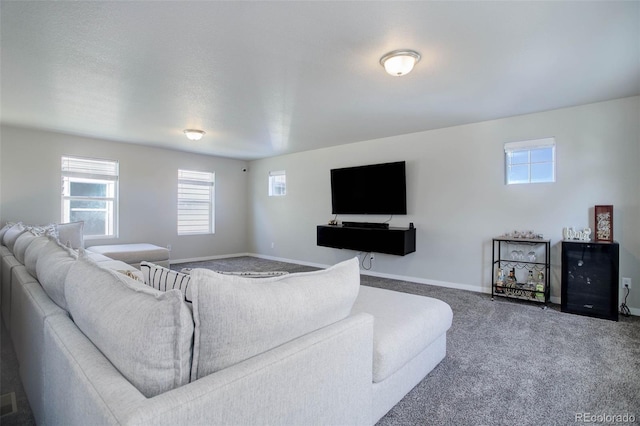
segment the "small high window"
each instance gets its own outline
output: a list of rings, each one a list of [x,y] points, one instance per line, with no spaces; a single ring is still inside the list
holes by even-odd
[[[61,161],[62,189],[62,222],[69,222],[84,221],[84,237],[91,238],[117,237],[118,165],[117,161],[62,156]]]
[[[504,147],[505,153],[505,178],[506,184],[519,184],[534,183],[555,182],[555,138],[546,138],[542,139],[505,143]]]
[[[269,172],[269,196],[282,196],[286,195],[286,173],[283,169],[282,171],[273,171]]]
[[[185,170],[178,170],[177,231],[179,235],[208,234],[214,233],[214,173]]]

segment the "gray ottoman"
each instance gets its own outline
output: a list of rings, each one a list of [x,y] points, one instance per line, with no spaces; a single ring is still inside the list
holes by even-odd
[[[101,245],[89,247],[85,250],[106,256],[114,260],[122,261],[140,270],[140,262],[145,261],[150,262],[168,268],[170,267],[170,253],[168,249],[147,243],[138,243],[134,244]]]

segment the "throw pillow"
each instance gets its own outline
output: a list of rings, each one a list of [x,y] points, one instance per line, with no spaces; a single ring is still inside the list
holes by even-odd
[[[76,252],[60,244],[58,240],[50,238],[46,245],[40,250],[36,264],[36,277],[47,294],[57,305],[66,310],[67,308],[64,292],[64,285],[67,273],[77,258]]]
[[[184,296],[184,300],[188,302],[192,302],[190,282],[190,276],[185,274],[174,271],[152,263],[150,262],[142,261],[140,264],[140,268],[143,274],[145,284],[158,290],[163,291],[174,289],[180,290]]]
[[[65,295],[71,316],[78,327],[119,371],[143,394],[149,398],[189,383],[193,329],[193,320],[180,292],[176,290],[160,292],[115,271],[100,267],[90,260],[80,256],[68,273],[65,285]]]
[[[38,236],[34,241],[29,244],[25,251],[24,258],[24,265],[29,273],[32,277],[37,278],[36,264],[40,252],[45,245],[49,242],[49,238],[44,236]]]
[[[3,243],[3,239],[5,232],[16,224],[12,222],[6,222],[4,226],[0,229],[0,244],[4,245]]]
[[[84,248],[84,242],[83,233],[84,221],[75,222],[60,224],[56,224],[56,231],[59,239],[61,243],[70,247],[74,249]]]
[[[206,269],[196,269],[191,272],[195,329],[192,381],[198,379],[281,345],[298,337],[341,320],[349,315],[359,290],[359,263],[356,257],[324,270],[292,274],[257,280],[239,276],[219,274]]]
[[[14,256],[20,263],[24,265],[24,259],[26,250],[28,247],[37,237],[34,233],[28,231],[21,234],[16,240],[14,247]]]
[[[3,244],[13,253],[15,243],[19,236],[23,233],[27,231],[27,229],[22,222],[18,222],[6,231],[3,237]]]

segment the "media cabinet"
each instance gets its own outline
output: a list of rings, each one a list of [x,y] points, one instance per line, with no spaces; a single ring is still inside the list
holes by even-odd
[[[317,228],[317,245],[327,247],[343,249],[348,249],[366,252],[373,252],[403,256],[416,251],[416,228],[386,228],[386,229],[344,226],[338,225],[319,225]]]

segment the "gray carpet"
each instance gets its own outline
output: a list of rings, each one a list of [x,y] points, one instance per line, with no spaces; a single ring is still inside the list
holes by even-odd
[[[635,415],[635,423],[640,423],[640,317],[631,317],[615,322],[561,313],[556,305],[544,311],[537,305],[502,299],[491,301],[489,295],[361,275],[362,284],[442,299],[452,307],[454,315],[453,325],[449,332],[446,358],[377,424],[381,425],[574,425],[576,413],[589,413],[593,415]],[[1,392],[17,392],[18,412],[0,418],[1,425],[30,425],[34,424],[17,372],[17,362],[7,331],[2,323]],[[172,265],[172,269],[200,267],[224,271],[277,271],[302,272],[316,269],[311,267],[250,257],[240,257],[220,260]]]
[[[361,284],[438,298],[452,306],[454,317],[453,324],[448,334],[447,357],[380,421],[379,425],[564,425],[575,424],[576,414],[585,413],[609,416],[629,414],[635,416],[636,423],[640,422],[640,317],[623,317],[617,322],[561,313],[557,304],[543,311],[539,305],[503,299],[492,301],[489,295],[407,282],[365,276],[361,276]],[[248,257],[240,257],[213,261],[174,265],[174,269],[199,267],[228,271],[259,271],[282,270],[292,272],[314,270],[309,267]]]

